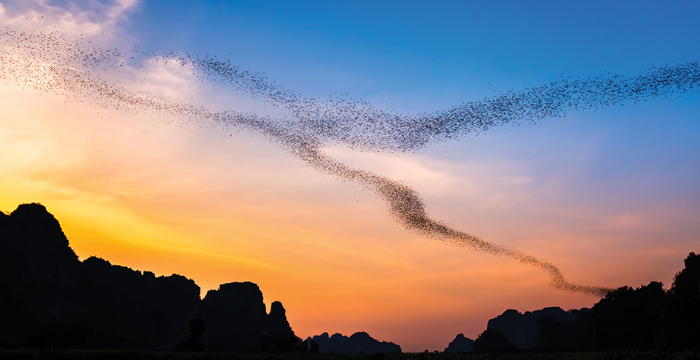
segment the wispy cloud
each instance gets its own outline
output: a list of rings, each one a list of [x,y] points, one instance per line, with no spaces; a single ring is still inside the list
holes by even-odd
[[[105,44],[115,41],[115,37],[120,33],[123,22],[127,20],[127,14],[138,5],[138,0],[116,0],[105,3],[98,1],[69,2],[64,6],[48,4],[46,0],[31,0],[13,3],[6,5],[0,4],[0,24],[9,25],[18,30],[27,29],[45,32],[57,32],[68,38],[74,39],[83,38],[96,43]]]

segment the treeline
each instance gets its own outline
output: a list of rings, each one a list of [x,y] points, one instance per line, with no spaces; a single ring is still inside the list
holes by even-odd
[[[559,308],[550,308],[522,313],[515,310],[508,310],[488,322],[487,329],[474,340],[466,338],[460,333],[444,352],[470,352],[485,353],[492,352],[547,351],[551,352],[631,350],[646,351],[687,351],[700,350],[700,255],[691,252],[685,260],[685,268],[675,275],[672,286],[665,291],[661,282],[652,281],[647,285],[636,288],[625,286],[610,292],[590,309],[571,310],[565,311]]]
[[[652,281],[648,285],[637,288],[622,287],[610,293],[593,307],[594,348],[602,350],[615,349],[632,349],[647,350],[658,349],[673,350],[700,349],[700,255],[691,252],[685,260],[685,268],[676,275],[670,290],[664,291],[662,283]]]

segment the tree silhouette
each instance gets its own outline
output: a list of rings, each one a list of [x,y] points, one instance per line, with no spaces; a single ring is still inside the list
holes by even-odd
[[[659,349],[663,346],[663,335],[661,324],[668,299],[662,283],[653,281],[647,285],[634,289],[628,286],[621,287],[616,290],[612,291],[593,306],[594,328],[594,345],[597,350],[624,350],[628,349],[647,350]]]
[[[311,340],[309,347],[309,352],[312,353],[318,353],[319,351],[319,347],[315,340]]]
[[[199,338],[206,330],[204,322],[201,318],[197,318],[190,321],[190,337],[187,341],[181,340],[175,345],[175,350],[183,352],[192,352],[203,351],[207,349]]]
[[[159,323],[164,320],[163,314],[159,312],[160,313],[155,313],[152,315],[152,319],[156,322],[156,326],[155,339],[154,350],[157,350],[158,336]]]
[[[199,318],[191,320],[189,330],[193,339],[199,339],[206,329],[204,325],[203,319]]]
[[[665,319],[665,327],[666,343],[667,349],[678,351],[696,349],[700,349],[700,255],[691,252],[685,260],[685,268],[675,276],[673,284],[669,292],[669,304]]]

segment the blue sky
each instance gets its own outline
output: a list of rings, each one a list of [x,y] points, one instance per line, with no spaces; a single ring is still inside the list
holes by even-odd
[[[549,1],[442,2],[439,6],[426,1],[368,2],[281,1],[249,2],[226,1],[208,2],[169,1],[140,3],[130,16],[127,31],[141,47],[153,51],[180,51],[226,58],[243,68],[265,73],[269,78],[307,96],[320,97],[347,94],[399,112],[428,112],[512,90],[538,86],[566,76],[597,76],[608,72],[624,75],[635,75],[653,66],[673,65],[700,58],[700,48],[691,44],[700,34],[700,5],[691,1],[678,1],[664,7],[653,1],[628,2],[602,2]],[[698,96],[688,95],[679,98],[659,100],[650,105],[581,112],[569,116],[585,119],[586,124],[576,131],[588,132],[598,128],[612,138],[604,145],[615,155],[600,160],[598,171],[644,167],[643,161],[655,164],[650,169],[664,170],[667,162],[678,162],[676,152],[691,156],[697,139],[696,123]],[[673,108],[673,119],[669,118],[668,108]]]
[[[696,58],[699,51],[691,42],[700,30],[696,20],[699,5],[689,1],[663,7],[654,2],[517,2],[444,2],[437,6],[431,2],[233,2],[142,2],[130,17],[129,31],[144,48],[165,51],[178,50],[229,58],[244,68],[264,72],[274,79],[311,96],[335,95],[346,92],[366,99],[379,100],[390,94],[398,109],[425,111],[412,103],[421,99],[429,110],[498,92],[555,81],[562,73],[578,76],[596,76],[606,71],[631,75],[655,65],[673,64]]]

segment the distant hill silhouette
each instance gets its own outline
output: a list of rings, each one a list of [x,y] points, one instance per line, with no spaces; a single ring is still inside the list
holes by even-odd
[[[517,346],[510,341],[505,335],[498,330],[494,329],[487,329],[478,336],[473,345],[473,351],[477,353],[511,352],[518,350]]]
[[[471,352],[473,349],[474,343],[475,341],[469,338],[467,338],[462,334],[458,334],[454,340],[449,343],[448,347],[444,349],[445,353]]]
[[[583,308],[579,310],[573,309],[559,314],[547,316],[537,320],[538,335],[538,339],[536,348],[540,350],[557,351],[561,352],[568,351],[582,351],[590,349],[594,333],[592,331],[592,321],[593,311],[587,308]]]
[[[520,349],[546,349],[564,351],[570,351],[590,348],[592,339],[591,322],[592,310],[586,309],[565,311],[558,307],[550,307],[535,311],[522,313],[515,310],[507,310],[501,315],[488,321],[487,328],[499,331]]]
[[[0,212],[0,346],[14,346],[31,344],[73,347],[164,349],[173,348],[178,341],[198,341],[210,348],[239,352],[262,350],[273,351],[285,351],[296,347],[297,340],[287,320],[283,306],[278,301],[272,304],[270,314],[266,313],[262,294],[257,285],[249,282],[224,284],[217,290],[210,290],[204,299],[200,301],[200,288],[191,280],[179,275],[157,277],[150,271],[136,271],[93,256],[81,262],[71,248],[57,220],[41,204],[23,204],[9,215]]]
[[[308,342],[314,341],[318,346],[319,352],[330,352],[344,354],[355,354],[362,353],[372,355],[379,353],[384,353],[401,352],[401,347],[395,343],[385,341],[381,342],[373,338],[365,332],[358,332],[348,337],[338,333],[329,337],[328,333],[324,333],[320,335],[307,338]]]

